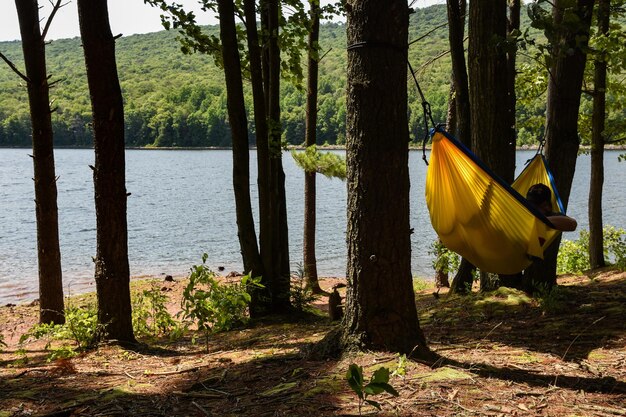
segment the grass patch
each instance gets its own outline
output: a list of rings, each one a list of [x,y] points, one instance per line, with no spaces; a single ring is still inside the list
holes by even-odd
[[[478,321],[491,318],[505,316],[533,305],[533,300],[522,291],[509,288],[502,287],[492,292],[486,293],[472,293],[464,296],[454,295],[442,296],[435,302],[431,294],[418,296],[417,300],[420,314],[420,323],[435,325],[454,325],[464,321]]]
[[[435,284],[434,281],[419,277],[414,277],[412,281],[413,283],[413,288],[414,292],[418,292],[423,291],[429,289],[435,288]]]
[[[530,352],[525,352],[521,354],[521,355],[514,358],[516,362],[516,363],[523,364],[537,363],[541,362],[541,359],[532,353]]]
[[[336,375],[332,375],[315,381],[315,386],[308,390],[303,393],[303,397],[313,397],[317,396],[321,394],[331,394],[335,393],[340,392],[345,385],[345,379],[341,377]]]
[[[442,367],[428,373],[416,376],[424,382],[433,382],[452,381],[456,381],[470,379],[472,378],[471,374],[465,372],[460,370],[448,367]]]

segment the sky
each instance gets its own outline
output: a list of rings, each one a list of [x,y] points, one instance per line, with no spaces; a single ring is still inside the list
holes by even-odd
[[[163,30],[160,18],[161,11],[143,3],[143,0],[108,0],[109,18],[113,35],[121,34],[125,36],[140,33],[147,33]],[[54,19],[46,40],[79,37],[79,30],[76,0],[64,0],[65,6],[60,9]],[[14,0],[0,0],[0,41],[20,40],[20,35]],[[197,0],[178,0],[176,2],[184,5],[186,10],[195,11],[197,22],[202,25],[217,23],[216,19],[201,11]],[[40,11],[40,17],[44,23],[51,11],[50,0],[40,0],[39,4],[43,7]],[[412,6],[419,8],[438,3],[444,3],[446,0],[416,0]],[[331,0],[322,0],[323,4]]]

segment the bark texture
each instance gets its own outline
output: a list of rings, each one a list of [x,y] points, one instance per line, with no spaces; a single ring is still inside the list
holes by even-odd
[[[602,201],[604,177],[604,161],[603,157],[604,147],[604,136],[606,113],[606,87],[607,69],[606,56],[600,55],[594,61],[594,86],[592,128],[591,169],[590,189],[588,206],[589,226],[589,256],[591,268],[600,268],[606,265],[604,256],[603,243]],[[598,33],[604,35],[608,34],[610,19],[610,0],[598,0],[597,16],[598,24]]]
[[[471,121],[472,135],[472,149],[481,160],[508,183],[512,183],[515,169],[515,144],[510,139],[510,128],[507,117],[509,101],[507,95],[507,67],[506,52],[501,43],[506,39],[506,0],[485,0],[478,2],[471,2],[469,6],[469,78],[473,81],[470,85]]]
[[[551,69],[548,90],[545,137],[546,142],[545,153],[564,207],[568,204],[579,146],[578,126],[577,126],[582,84],[586,59],[585,49],[588,44],[589,32],[594,0],[577,0],[576,9],[579,25],[563,25],[563,9],[568,0],[556,0],[553,15],[559,31],[553,54],[554,64]],[[545,289],[556,285],[556,259],[561,238],[559,237],[544,254],[544,261],[534,263],[524,274],[524,288],[530,292],[536,290],[538,285]]]
[[[507,91],[507,63],[506,50],[503,44],[507,33],[506,0],[485,0],[478,2],[471,2],[469,6],[469,72],[471,81],[470,92],[472,139],[472,150],[483,162],[508,183],[512,183],[515,169],[515,144],[510,137],[509,102]],[[498,282],[495,275],[481,272],[480,285],[482,292],[497,288]]]
[[[271,283],[271,310],[275,313],[284,313],[289,311],[291,307],[290,296],[290,269],[285,185],[285,175],[283,170],[281,141],[282,131],[280,123],[280,49],[278,43],[278,38],[280,15],[280,4],[278,0],[267,0],[267,25],[269,37],[268,54],[269,77],[266,89],[268,94],[269,146],[270,202],[269,225],[268,232],[271,236],[269,240],[270,247],[264,251],[264,269]]]
[[[348,250],[346,314],[344,320],[344,343],[365,348],[415,354],[424,357],[430,354],[418,321],[411,276],[410,252],[407,99],[407,64],[408,9],[406,1],[351,0],[346,4],[347,16],[348,63],[347,72],[347,162],[348,210],[347,233]]]
[[[40,323],[64,323],[64,306],[58,224],[57,190],[53,146],[53,136],[45,51],[45,40],[42,36],[39,25],[38,0],[15,0],[19,21],[26,72],[32,131],[35,199],[36,214],[40,315]]]
[[[220,36],[222,44],[222,53],[227,94],[227,107],[232,136],[233,170],[233,177],[238,235],[244,266],[244,273],[250,274],[254,277],[262,275],[262,263],[258,247],[250,195],[250,176],[248,130],[241,72],[241,68],[234,15],[234,4],[232,0],[218,0],[218,7],[220,26]]]
[[[115,56],[115,40],[111,34],[106,0],[78,0],[79,23],[86,64],[88,83],[92,106],[95,156],[94,179],[97,237],[97,249],[95,261],[95,276],[98,304],[98,322],[104,326],[102,338],[127,342],[135,342],[132,325],[129,275],[127,221],[127,196],[125,180],[124,116],[122,96],[117,71]]]
[[[465,17],[467,5],[465,0],[447,0],[447,10],[449,26],[449,38],[452,68],[452,75],[454,95],[454,102],[456,117],[454,125],[448,122],[448,130],[452,132],[462,142],[469,147],[471,144],[471,120],[468,77],[465,56],[464,40],[465,34]]]
[[[268,133],[266,95],[264,89],[264,76],[263,55],[261,51],[259,34],[257,28],[256,4],[254,0],[244,0],[244,10],[250,68],[251,82],[256,133],[257,159],[257,183],[259,199],[259,241],[261,261],[267,260],[267,251],[270,247],[270,226],[269,222],[270,210],[269,182],[270,178]],[[264,269],[261,281],[265,288],[259,289],[254,289],[251,294],[252,298],[250,309],[251,316],[256,317],[262,316],[271,310],[271,295],[269,291],[271,285]]]
[[[305,145],[308,147],[316,144],[317,113],[318,81],[319,64],[318,59],[318,46],[320,23],[320,14],[319,0],[309,0],[311,25],[308,42],[309,51],[308,56],[307,91],[305,129]],[[304,197],[304,221],[303,254],[304,270],[306,275],[308,286],[315,293],[323,292],[319,286],[315,248],[316,242],[316,172],[305,172]]]
[[[471,117],[468,79],[464,45],[465,29],[465,16],[468,3],[464,0],[447,0],[447,8],[449,27],[449,38],[452,66],[452,74],[454,98],[453,104],[454,110],[450,109],[451,118],[447,124],[449,129],[462,143],[471,148]],[[449,292],[461,294],[471,291],[474,267],[467,260],[462,259],[459,269],[454,277]]]

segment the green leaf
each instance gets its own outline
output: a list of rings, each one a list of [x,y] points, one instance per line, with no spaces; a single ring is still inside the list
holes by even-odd
[[[357,394],[360,399],[364,399],[363,392],[363,372],[362,367],[355,364],[351,364],[348,369],[346,375],[346,379],[353,391]]]
[[[389,369],[385,367],[381,367],[376,370],[373,374],[371,379],[371,383],[387,383],[389,380],[390,373]]]

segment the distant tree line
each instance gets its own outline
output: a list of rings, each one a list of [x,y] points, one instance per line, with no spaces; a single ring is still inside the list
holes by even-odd
[[[230,133],[226,108],[226,95],[220,70],[209,57],[201,55],[182,55],[174,31],[164,31],[155,33],[125,37],[118,40],[116,46],[118,66],[125,102],[126,146],[182,147],[209,146],[230,146]],[[93,147],[93,135],[89,99],[79,38],[53,41],[47,48],[48,70],[54,80],[61,80],[51,91],[55,146]],[[345,24],[324,23],[320,32],[320,43],[324,56],[320,63],[317,139],[318,144],[345,144],[345,81],[346,45]],[[31,146],[30,123],[24,89],[8,68],[0,67],[0,146]],[[304,142],[306,96],[304,86],[283,82],[281,92],[283,140],[290,144],[300,144]],[[421,81],[428,92],[436,118],[443,121],[449,80],[449,60],[444,57],[421,71]],[[417,68],[447,48],[447,33],[444,27],[432,33],[424,44],[411,47],[411,60]],[[446,18],[445,7],[418,9],[411,19],[411,36],[416,37],[444,23]],[[413,86],[409,106],[410,129],[413,137],[421,136],[421,106]],[[5,54],[19,66],[22,62],[20,42],[3,42],[0,46]],[[247,108],[252,108],[252,96],[248,82],[246,93]],[[254,127],[251,123],[249,143],[255,143]],[[217,32],[218,27],[208,27],[209,32]]]
[[[207,55],[182,55],[175,31],[162,31],[155,33],[122,37],[116,44],[118,66],[125,103],[125,129],[126,145],[130,147],[217,147],[230,146],[231,142],[226,106],[226,95],[221,71]],[[53,80],[62,80],[51,91],[55,147],[93,147],[90,106],[79,38],[53,41],[47,48],[48,70]],[[410,16],[409,39],[414,40],[428,35],[410,46],[409,57],[432,109],[434,121],[445,122],[450,82],[450,65],[446,5],[436,5],[418,10]],[[317,144],[345,144],[346,38],[345,25],[340,23],[323,23],[320,30],[320,42],[323,58],[320,62],[318,108]],[[8,68],[0,66],[0,146],[31,147],[30,128],[26,91]],[[536,80],[537,66],[522,56],[519,65],[518,87],[520,94],[517,110],[518,145],[534,143],[543,131],[547,80]],[[306,94],[302,85],[282,82],[281,94],[283,141],[289,144],[304,143]],[[421,102],[413,82],[409,79],[408,123],[412,140],[419,141],[424,135]],[[18,65],[22,65],[20,42],[2,42],[0,49]],[[591,97],[583,97],[583,117],[581,123],[590,125]],[[253,109],[251,88],[247,81],[245,95],[247,109]],[[609,119],[624,121],[626,109],[609,113]],[[250,143],[255,144],[254,125],[249,123]],[[528,27],[529,20],[522,12],[522,27]],[[583,144],[589,143],[590,134],[582,137]],[[218,27],[209,27],[208,32],[217,33]]]

